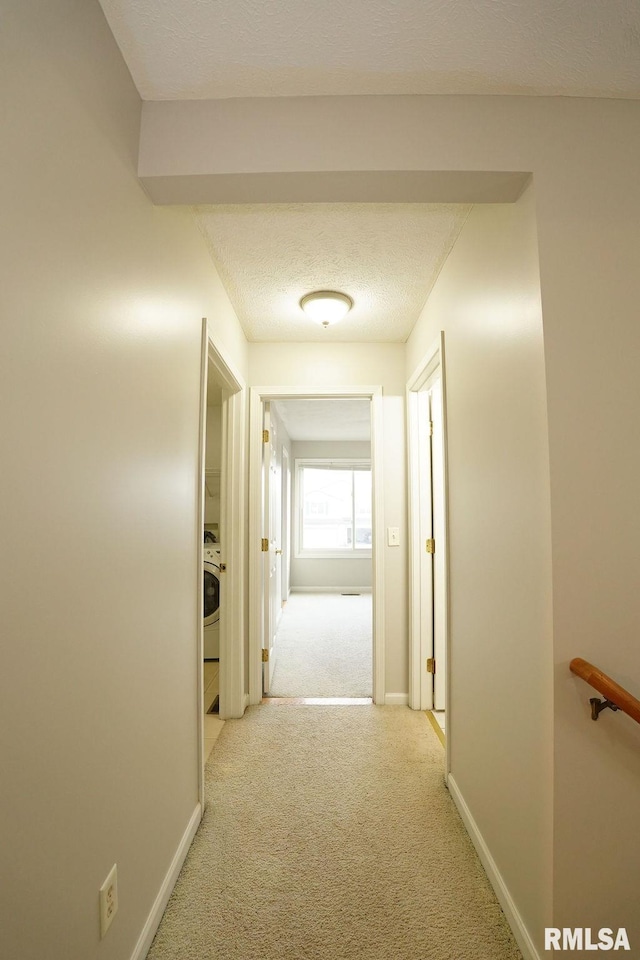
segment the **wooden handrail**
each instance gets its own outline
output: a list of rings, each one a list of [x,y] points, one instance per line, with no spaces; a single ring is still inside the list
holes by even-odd
[[[589,662],[581,658],[574,658],[570,663],[571,671],[583,679],[605,697],[607,702],[602,706],[614,705],[614,709],[620,709],[640,724],[640,701],[611,678]],[[592,719],[597,719],[598,710],[592,710]]]

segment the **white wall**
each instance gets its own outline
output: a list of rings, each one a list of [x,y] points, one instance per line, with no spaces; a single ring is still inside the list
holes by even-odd
[[[384,500],[385,526],[390,525],[406,529],[406,485],[404,427],[405,344],[387,344],[249,343],[249,384],[256,386],[303,386],[311,391],[328,386],[383,386]],[[406,576],[406,544],[396,547],[387,547],[385,542],[383,549],[385,579],[386,693],[408,693],[408,682]],[[265,383],[265,371],[269,371],[269,383]]]
[[[205,465],[206,469],[216,470],[220,470],[221,466],[222,444],[222,409],[220,405],[208,405],[206,409],[206,432]]]
[[[295,556],[295,542],[291,570],[291,585],[293,589],[303,590],[310,587],[346,588],[351,586],[372,589],[372,562],[370,557],[364,558],[356,556],[340,559],[323,559]],[[349,459],[370,458],[371,447],[369,442],[345,441],[297,441],[292,444],[292,454],[294,459],[320,459],[343,458]],[[292,497],[292,530],[295,538],[296,526],[295,497]]]
[[[205,471],[206,475],[204,513],[205,529],[211,529],[219,540],[220,534],[220,503],[222,447],[222,406],[215,404],[209,404],[206,409],[205,452]]]
[[[436,338],[444,329],[448,428],[451,673],[451,773],[475,819],[525,923],[539,943],[544,925],[551,925],[552,845],[552,697],[551,546],[547,423],[541,305],[533,191],[530,187],[517,204],[474,207],[406,347],[409,374]]]
[[[3,758],[0,821],[2,858],[0,956],[17,960],[128,960],[198,800],[196,665],[198,519],[196,515],[201,317],[207,316],[233,366],[245,372],[245,342],[200,236],[187,211],[154,209],[138,183],[135,170],[140,100],[95,0],[6,0],[0,42],[2,115],[0,252],[0,303],[3,361],[1,418],[4,456],[1,505],[3,650],[0,719]],[[99,943],[98,889],[115,861],[119,871],[120,909],[105,940]]]

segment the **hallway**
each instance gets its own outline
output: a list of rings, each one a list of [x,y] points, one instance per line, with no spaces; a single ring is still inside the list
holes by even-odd
[[[227,721],[206,767],[208,806],[147,960],[356,960],[519,960],[521,955],[443,782],[443,750],[424,715],[402,707],[315,707],[274,704],[250,708],[243,719]]]

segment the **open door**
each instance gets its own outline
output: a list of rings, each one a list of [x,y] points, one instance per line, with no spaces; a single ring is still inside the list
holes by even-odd
[[[438,370],[417,393],[419,469],[419,494],[421,539],[424,545],[421,564],[420,591],[421,627],[423,660],[426,668],[422,675],[421,705],[436,711],[446,711],[446,600],[444,470],[442,388]]]
[[[291,473],[290,458],[285,446],[281,446],[281,482],[282,492],[281,535],[282,542],[281,567],[281,597],[283,608],[288,600],[290,589],[291,543],[290,529],[291,511]]]
[[[282,497],[282,472],[278,449],[277,422],[270,409],[270,405],[267,401],[264,405],[263,434],[263,536],[262,542],[263,560],[264,638],[263,649],[263,693],[268,695],[271,685],[276,657],[276,636],[282,609],[282,524],[281,519]]]
[[[433,654],[435,665],[435,671],[433,675],[433,708],[437,711],[446,711],[446,575],[444,542],[445,544],[445,505],[442,384],[439,376],[432,383],[429,393],[430,411],[432,427],[431,444],[431,491],[433,524],[432,525],[435,551],[432,556],[433,570]]]
[[[410,704],[412,709],[435,710],[442,728],[447,707],[447,552],[445,428],[444,393],[440,353],[436,352],[421,368],[408,385],[408,421],[410,476],[410,520],[411,646]]]

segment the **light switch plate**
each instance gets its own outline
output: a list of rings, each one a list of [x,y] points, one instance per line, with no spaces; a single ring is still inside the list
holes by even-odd
[[[388,537],[388,546],[398,546],[400,543],[400,531],[398,527],[387,527]]]

